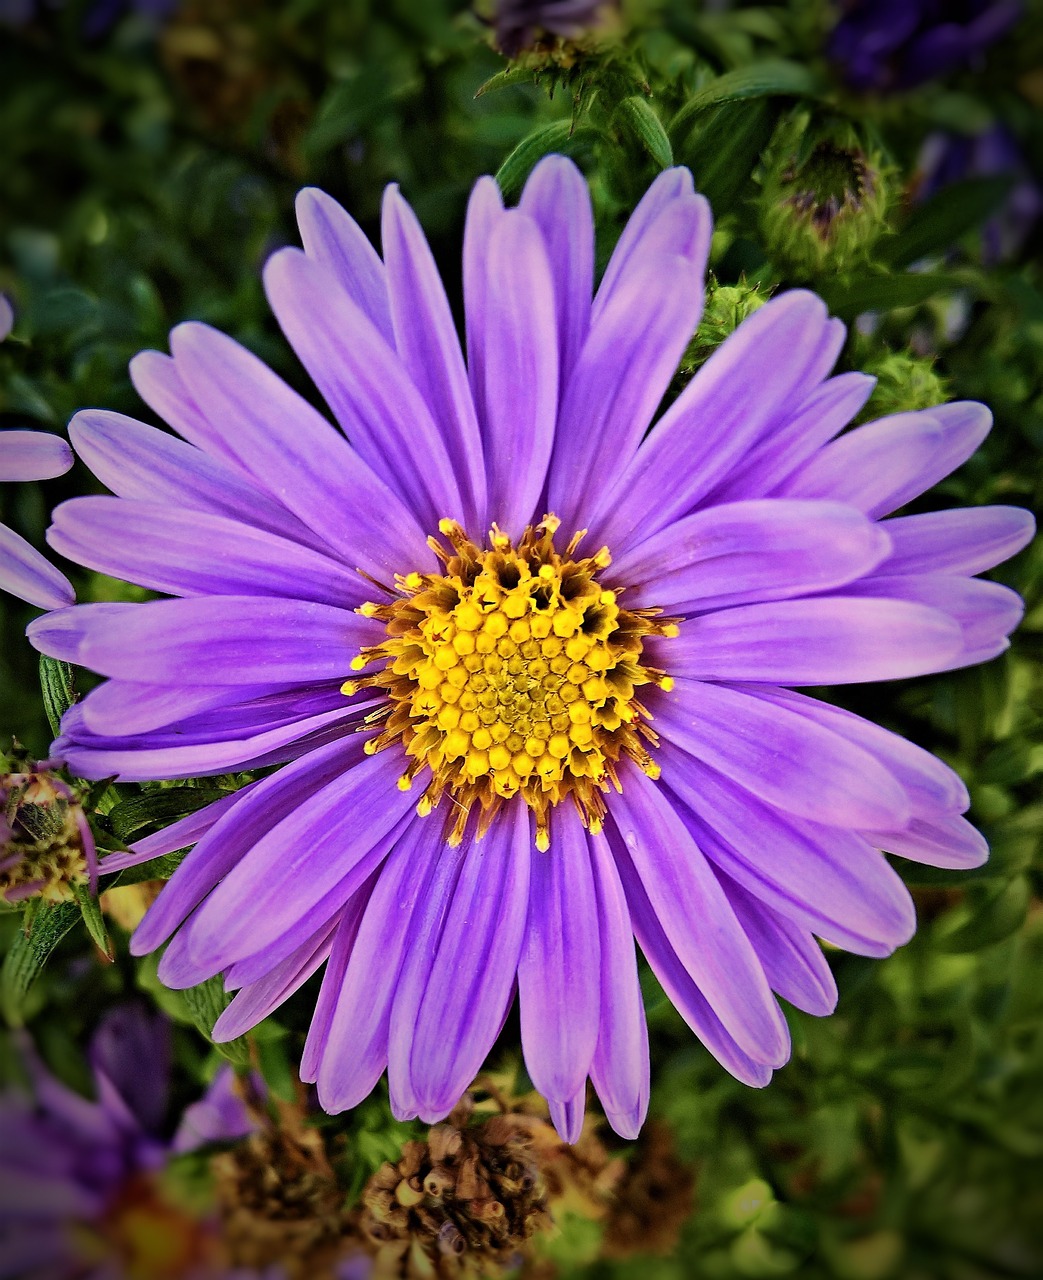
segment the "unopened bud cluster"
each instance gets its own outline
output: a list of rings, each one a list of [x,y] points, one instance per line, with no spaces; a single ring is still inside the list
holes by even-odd
[[[88,847],[92,847],[86,819],[74,792],[51,771],[26,768],[20,771],[8,771],[12,763],[0,755],[0,842],[0,897],[9,904],[37,896],[53,902],[73,898],[75,888],[89,879]]]

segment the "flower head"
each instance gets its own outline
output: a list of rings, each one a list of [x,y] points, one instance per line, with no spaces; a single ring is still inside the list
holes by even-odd
[[[384,199],[383,261],[341,207],[312,189],[297,200],[304,248],[278,251],[264,271],[270,303],[342,432],[232,340],[200,323],[174,329],[171,356],[145,352],[131,366],[138,391],[183,439],[111,412],[81,412],[70,427],[76,450],[117,496],[78,498],[56,510],[51,545],[84,564],[177,597],[140,604],[89,604],[43,616],[29,630],[41,650],[110,677],[65,715],[59,749],[82,775],[144,780],[283,766],[102,865],[108,871],[196,842],[131,942],[139,955],[167,943],[159,976],[177,988],[220,974],[237,994],[214,1028],[218,1038],[242,1034],[326,964],[301,1070],[329,1112],[355,1106],[387,1069],[394,1113],[434,1121],[446,1116],[483,1065],[518,990],[525,1062],[562,1135],[579,1135],[588,1075],[619,1133],[635,1135],[648,1105],[648,1050],[633,938],[689,1024],[729,1071],[758,1086],[789,1056],[788,1028],[772,991],[811,1013],[828,1013],[837,995],[815,935],[865,955],[885,955],[913,933],[912,900],[881,850],[944,866],[977,866],[987,850],[962,816],[968,794],[951,770],[903,739],[791,687],[891,679],[961,666],[1001,653],[1022,609],[1013,591],[972,577],[1026,543],[1032,518],[1003,506],[883,519],[947,474],[974,451],[990,426],[984,406],[955,403],[842,432],[869,398],[870,378],[830,374],[845,333],[814,294],[795,290],[767,301],[723,342],[654,425],[657,409],[699,320],[711,215],[682,168],[662,173],[633,213],[593,298],[593,218],[585,180],[568,160],[551,156],[533,171],[517,209],[506,209],[491,178],[475,186],[464,239],[467,362],[423,231],[394,187]]]
[[[41,608],[54,609],[69,605],[75,598],[73,588],[66,578],[23,538],[5,525],[0,524],[0,589]],[[0,482],[50,479],[63,474],[73,466],[73,454],[67,442],[54,435],[24,430],[5,430],[0,433]]]
[[[1023,13],[1021,0],[882,0],[839,0],[840,14],[830,36],[827,53],[846,83],[857,92],[905,90],[973,64],[985,49],[1008,31]]]
[[[50,770],[38,766],[26,767],[0,753],[0,899],[11,904],[33,896],[55,901],[71,899],[77,886],[96,880],[97,860],[92,832],[76,793]]]
[[[614,0],[496,0],[494,21],[496,45],[507,57],[514,57],[531,48],[541,36],[550,35],[573,40],[596,28]]]

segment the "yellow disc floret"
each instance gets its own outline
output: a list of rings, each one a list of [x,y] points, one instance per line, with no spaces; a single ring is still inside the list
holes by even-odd
[[[443,520],[439,529],[449,546],[430,540],[446,571],[438,575],[411,574],[396,579],[396,597],[390,604],[366,604],[360,612],[385,622],[389,638],[355,657],[351,665],[357,671],[379,662],[381,670],[345,684],[346,695],[364,686],[386,689],[390,702],[376,714],[387,721],[382,732],[366,745],[373,752],[400,741],[411,760],[399,784],[406,789],[426,765],[432,776],[417,810],[426,815],[448,791],[456,809],[450,839],[460,840],[477,801],[479,836],[505,801],[520,797],[536,812],[538,845],[549,845],[548,810],[570,795],[590,828],[599,829],[608,784],[619,785],[614,763],[625,753],[653,777],[659,773],[644,744],[657,741],[634,691],[650,682],[669,683],[663,673],[640,663],[644,637],[676,634],[676,626],[657,618],[655,610],[628,611],[620,605],[617,592],[601,587],[597,575],[610,564],[607,549],[585,559],[571,559],[582,533],[560,555],[553,546],[558,520],[549,517],[527,530],[516,546],[494,527],[486,551],[471,542],[456,523]]]

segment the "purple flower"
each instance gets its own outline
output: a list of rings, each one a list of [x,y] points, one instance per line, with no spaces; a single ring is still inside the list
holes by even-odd
[[[846,83],[857,92],[903,90],[949,74],[974,63],[985,49],[1008,31],[1022,14],[1022,0],[899,0],[839,0],[840,15],[828,41],[827,54]]]
[[[169,1027],[161,1017],[134,1006],[115,1009],[104,1018],[92,1041],[90,1055],[97,1098],[92,1101],[67,1088],[47,1071],[25,1039],[22,1050],[32,1078],[32,1094],[8,1089],[0,1097],[0,1275],[27,1280],[217,1280],[214,1224],[190,1215],[165,1194],[159,1179],[170,1148],[155,1135],[164,1110],[170,1058]]]
[[[864,955],[884,956],[912,935],[910,895],[880,850],[947,868],[979,866],[988,849],[961,815],[969,797],[953,771],[904,739],[790,687],[888,680],[965,666],[1002,653],[1023,606],[1013,591],[973,576],[1012,554],[1031,537],[1031,516],[1006,506],[885,518],[962,464],[989,431],[989,410],[970,402],[897,415],[839,435],[866,403],[873,380],[854,372],[829,377],[846,332],[811,292],[783,292],[742,322],[647,433],[701,313],[711,214],[683,168],[661,173],[631,217],[592,301],[594,242],[589,190],[571,162],[551,156],[534,169],[517,209],[504,209],[495,181],[481,178],[471,198],[464,241],[465,363],[444,289],[417,219],[393,186],[384,201],[382,262],[347,213],[316,189],[297,198],[304,250],[281,249],[265,267],[268,299],[344,434],[228,336],[195,322],[174,329],[171,356],[144,352],[131,365],[138,392],[184,439],[111,412],[82,411],[70,427],[76,450],[117,496],[78,498],[56,510],[50,543],[83,564],[180,598],[137,604],[87,604],[38,618],[29,629],[39,649],[110,677],[65,716],[58,748],[84,777],[168,778],[283,767],[102,864],[109,871],[197,842],[132,938],[137,955],[168,943],[159,976],[182,988],[221,972],[236,995],[214,1030],[230,1039],[257,1023],[326,963],[301,1073],[331,1113],[357,1105],[387,1069],[396,1116],[444,1117],[482,1067],[518,990],[525,1061],[563,1136],[578,1136],[588,1075],[619,1133],[636,1134],[648,1103],[648,1051],[633,937],[693,1031],[739,1079],[762,1086],[790,1054],[787,1026],[773,993],[816,1015],[832,1010],[837,993],[815,936]]]
[[[981,235],[982,258],[987,265],[994,265],[1017,256],[1043,211],[1043,192],[1035,180],[1013,135],[1000,123],[978,134],[966,135],[937,131],[927,138],[921,151],[917,168],[916,198],[922,202],[953,183],[972,178],[1009,176],[1014,184],[999,210],[984,224]]]
[[[0,588],[42,609],[56,609],[72,604],[76,596],[67,578],[23,538],[8,527],[0,524]],[[5,430],[0,433],[0,482],[49,479],[63,474],[73,466],[73,454],[67,442],[52,434],[22,430]]]
[[[542,33],[546,33],[565,38],[577,38],[597,27],[612,0],[497,0],[494,19],[497,48],[505,55],[512,58],[532,46]]]
[[[175,10],[178,0],[94,0],[87,6],[83,22],[83,34],[91,39],[103,36],[122,15],[130,10],[158,24],[166,20]],[[0,0],[0,24],[15,28],[26,26],[41,7],[55,9],[63,8],[63,0],[48,0],[42,7],[37,0]]]

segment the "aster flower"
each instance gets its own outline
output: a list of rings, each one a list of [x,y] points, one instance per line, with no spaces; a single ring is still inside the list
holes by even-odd
[[[514,57],[533,46],[540,36],[547,34],[570,39],[575,39],[596,28],[602,20],[606,11],[612,4],[612,0],[497,0],[494,17],[496,45],[505,56]]]
[[[1005,34],[1022,14],[1022,0],[901,0],[839,0],[839,17],[829,37],[827,53],[846,83],[857,92],[906,90],[973,64],[989,46]]]
[[[156,1133],[165,1108],[170,1052],[168,1026],[160,1017],[131,1006],[115,1009],[103,1019],[91,1043],[90,1058],[97,1098],[92,1102],[52,1077],[25,1040],[22,1052],[31,1071],[31,1094],[11,1089],[0,1094],[0,1130],[5,1138],[0,1153],[0,1276],[30,1280],[231,1280],[216,1263],[214,1225],[190,1214],[166,1194],[160,1178],[169,1150]],[[243,1131],[233,1124],[226,1138]]]
[[[23,538],[5,525],[0,524],[0,589],[43,609],[61,608],[74,602],[75,594],[67,578]],[[73,454],[67,442],[52,434],[23,430],[5,430],[0,433],[0,481],[28,481],[54,478],[67,472],[73,464]]]
[[[881,850],[947,868],[978,866],[988,850],[961,814],[969,797],[952,770],[900,737],[792,688],[894,679],[981,662],[1003,651],[1022,604],[1006,587],[973,578],[1026,543],[1032,517],[1004,506],[885,519],[973,453],[991,424],[985,406],[963,402],[888,418],[839,435],[865,404],[873,381],[855,372],[829,377],[846,335],[815,295],[797,290],[771,298],[726,339],[657,422],[652,421],[700,317],[711,214],[683,168],[661,173],[630,218],[593,298],[593,220],[586,183],[570,161],[551,156],[534,169],[517,209],[506,209],[491,178],[475,185],[464,235],[465,363],[439,274],[415,216],[393,186],[383,205],[383,261],[337,203],[314,189],[297,199],[304,250],[279,250],[264,270],[269,302],[344,434],[232,339],[196,322],[174,329],[171,356],[144,352],[131,365],[138,392],[184,439],[111,412],[82,411],[69,428],[78,453],[115,495],[79,498],[58,508],[48,539],[62,554],[178,599],[71,607],[36,619],[29,631],[38,648],[109,677],[64,717],[58,749],[79,774],[139,780],[283,767],[102,864],[109,871],[197,842],[131,939],[136,955],[164,945],[161,980],[183,988],[222,972],[235,997],[214,1028],[219,1039],[244,1033],[326,964],[301,1070],[331,1113],[357,1105],[386,1069],[396,1116],[445,1117],[482,1066],[518,990],[524,1060],[562,1135],[579,1135],[588,1075],[618,1133],[634,1136],[648,1106],[648,1052],[633,936],[677,1008],[714,1055],[741,1080],[762,1086],[790,1053],[786,1022],[773,993],[816,1015],[832,1010],[837,992],[815,936],[863,955],[884,956],[912,935],[911,898]]]

